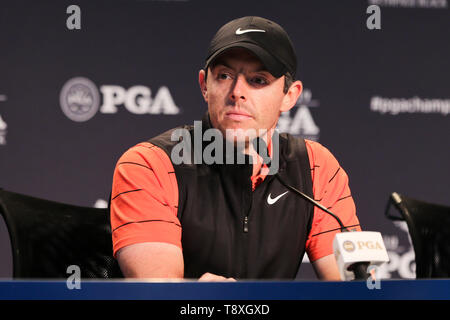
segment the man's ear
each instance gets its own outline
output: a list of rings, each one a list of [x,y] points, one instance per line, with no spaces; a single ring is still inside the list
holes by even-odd
[[[285,95],[283,99],[281,109],[280,107],[280,112],[284,112],[290,110],[296,103],[302,92],[303,88],[302,82],[298,80],[294,82],[293,82],[290,87],[288,91]]]
[[[202,69],[199,72],[199,78],[198,80],[202,95],[206,103],[207,102],[208,102],[207,90],[206,79],[206,71]]]

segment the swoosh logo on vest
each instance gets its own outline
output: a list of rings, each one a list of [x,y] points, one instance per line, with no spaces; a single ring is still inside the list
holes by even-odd
[[[249,29],[241,30],[241,28],[238,28],[235,33],[237,35],[239,35],[250,32],[266,32],[265,30],[257,29]]]
[[[287,191],[274,198],[271,197],[271,194],[268,195],[267,199],[267,203],[270,205],[274,204],[276,202],[282,197],[290,191]]]

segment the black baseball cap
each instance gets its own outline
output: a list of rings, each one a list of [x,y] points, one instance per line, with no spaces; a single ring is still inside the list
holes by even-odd
[[[295,51],[292,43],[286,31],[278,24],[270,20],[261,17],[253,16],[247,16],[230,21],[220,28],[214,36],[210,43],[206,59],[205,69],[206,71],[212,61],[222,53],[229,49],[239,47],[247,49],[254,53],[261,61],[266,68],[274,77],[278,78],[288,72],[295,78],[297,66],[297,60]]]

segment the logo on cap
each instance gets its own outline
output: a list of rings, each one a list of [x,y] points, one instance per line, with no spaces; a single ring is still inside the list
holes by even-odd
[[[235,33],[237,35],[246,34],[244,33],[253,32],[266,32],[265,30],[257,29],[249,29],[241,30],[241,28],[238,28]]]

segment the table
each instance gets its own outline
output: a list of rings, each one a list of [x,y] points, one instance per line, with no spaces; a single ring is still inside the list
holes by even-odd
[[[173,282],[142,282],[127,280],[80,280],[79,289],[70,287],[76,286],[76,282],[61,281],[38,281],[10,280],[0,281],[0,299],[5,300],[123,300],[275,300],[417,300],[450,300],[450,279],[430,279],[426,280],[383,280],[379,282],[379,288],[370,289],[365,281],[334,282],[320,281],[261,281],[215,282],[197,282],[193,281]]]

